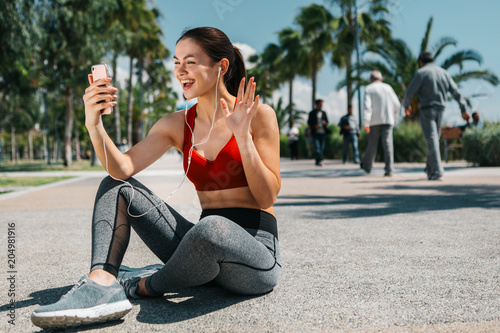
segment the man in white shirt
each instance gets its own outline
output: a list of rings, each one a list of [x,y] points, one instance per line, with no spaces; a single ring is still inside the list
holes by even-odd
[[[368,173],[370,173],[375,159],[379,138],[381,138],[384,152],[385,170],[385,176],[392,176],[394,159],[393,146],[393,128],[400,113],[400,102],[392,87],[387,84],[382,82],[383,78],[379,71],[372,71],[370,78],[371,83],[366,87],[365,92],[363,112],[363,119],[364,129],[368,134],[368,144],[360,167]]]

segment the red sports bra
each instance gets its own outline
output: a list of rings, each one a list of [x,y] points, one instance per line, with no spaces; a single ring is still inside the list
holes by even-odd
[[[202,156],[193,148],[191,154],[191,162],[188,171],[188,161],[192,144],[191,139],[194,129],[197,103],[188,110],[184,127],[183,162],[184,169],[187,174],[187,176],[194,185],[197,191],[210,191],[228,189],[248,186],[242,163],[240,152],[234,134],[229,140],[216,157],[214,161],[211,161]]]

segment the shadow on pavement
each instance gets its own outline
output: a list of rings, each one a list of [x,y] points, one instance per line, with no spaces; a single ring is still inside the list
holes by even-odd
[[[184,288],[175,293],[166,294],[163,298],[147,299],[142,299],[138,300],[133,304],[140,304],[140,311],[137,317],[137,321],[152,324],[166,324],[180,322],[201,316],[229,307],[233,305],[260,296],[244,296],[232,294],[223,290],[215,284],[211,284],[198,287]]]
[[[290,170],[281,170],[281,178],[327,178],[350,177],[357,177],[366,176],[366,173],[358,167],[356,168],[343,169],[331,168],[321,168],[311,169],[313,168]],[[416,173],[420,173],[424,179],[426,175],[422,165],[414,166],[399,166],[394,172],[398,174]],[[447,171],[448,172],[463,170],[467,168],[460,166],[445,166],[445,176]],[[379,167],[372,170],[374,172],[378,172],[383,173],[383,168]]]
[[[140,311],[136,319],[140,322],[155,324],[164,324],[180,322],[194,318],[232,306],[232,305],[261,296],[244,296],[228,293],[214,283],[211,283],[206,285],[198,287],[184,288],[175,293],[169,293],[161,298],[147,298],[131,301],[135,305],[140,305]],[[55,303],[66,293],[72,288],[72,284],[68,286],[37,291],[30,294],[30,299],[23,300],[15,303],[17,309],[36,305],[45,305]],[[101,323],[81,326],[73,329],[66,329],[65,332],[78,331],[82,331],[108,327],[118,325],[125,320],[119,320],[106,323]],[[0,313],[10,310],[7,303],[0,307]],[[46,332],[46,330],[42,330],[38,332]]]
[[[403,214],[427,211],[436,211],[453,210],[463,208],[477,208],[500,209],[500,186],[494,185],[476,186],[458,185],[424,186],[389,185],[385,187],[392,192],[388,194],[375,194],[355,196],[304,196],[300,195],[292,196],[279,196],[276,207],[285,207],[300,206],[305,215],[310,218],[327,219],[384,216],[395,214]],[[410,190],[418,194],[398,193],[398,191]],[[323,208],[318,209],[319,205]]]

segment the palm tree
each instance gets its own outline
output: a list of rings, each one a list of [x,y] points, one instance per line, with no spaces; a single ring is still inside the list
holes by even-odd
[[[390,36],[389,22],[384,18],[388,13],[387,4],[389,0],[367,0],[364,4],[367,9],[358,13],[357,18],[355,15],[355,0],[327,0],[331,5],[340,9],[340,15],[333,21],[332,26],[334,30],[334,38],[335,42],[332,54],[332,63],[338,67],[346,69],[346,76],[345,81],[341,82],[336,88],[347,87],[348,104],[350,104],[354,94],[356,83],[359,87],[359,69],[354,77],[354,67],[352,61],[352,56],[355,49],[356,35],[356,23],[359,27],[359,42],[368,45],[376,42],[381,39],[386,41]]]
[[[40,48],[44,62],[44,72],[45,76],[55,82],[56,88],[63,92],[66,107],[65,118],[64,141],[64,165],[70,167],[72,163],[72,150],[71,146],[73,125],[74,90],[82,85],[81,77],[84,73],[88,73],[89,67],[104,56],[104,38],[103,33],[106,29],[105,14],[115,9],[116,4],[114,0],[70,1],[55,0],[44,2],[40,25],[43,29]]]
[[[476,50],[461,50],[454,53],[441,62],[441,67],[447,70],[454,66],[458,66],[459,70],[459,73],[451,76],[457,84],[472,79],[478,79],[486,81],[493,85],[499,85],[499,78],[493,73],[487,70],[475,71],[463,71],[464,62],[469,61],[477,62],[478,66],[482,64],[482,57]],[[459,43],[454,39],[450,37],[443,37],[434,45],[430,51],[432,52],[435,60],[437,59],[442,52],[447,46],[455,46]],[[420,52],[428,51],[428,44],[433,22],[433,17],[431,17],[428,22],[426,33],[422,41]]]
[[[156,9],[148,10],[146,0],[135,1],[133,0],[123,0],[125,5],[127,6],[126,15],[123,19],[129,30],[130,38],[130,42],[127,48],[127,53],[130,59],[129,66],[128,108],[127,139],[129,145],[132,146],[134,142],[132,137],[133,129],[133,104],[132,99],[133,95],[132,88],[132,80],[134,69],[133,63],[136,59],[139,74],[141,74],[146,62],[155,59],[162,59],[168,57],[168,51],[163,44],[161,40],[162,32],[157,22],[160,12]],[[142,82],[139,82],[140,91],[139,92],[139,99],[142,95],[141,87]]]
[[[278,32],[280,48],[284,51],[278,67],[284,80],[289,83],[289,103],[288,107],[289,115],[289,122],[293,121],[293,81],[297,75],[308,75],[308,56],[306,48],[302,44],[303,37],[299,31],[290,28],[286,28]]]
[[[111,68],[114,84],[117,85],[119,81],[118,74],[118,67],[117,62],[119,56],[125,53],[127,45],[130,43],[130,35],[127,30],[127,28],[122,20],[127,14],[127,0],[117,1],[118,6],[116,10],[112,11],[107,15],[106,20],[109,24],[106,34],[108,37],[106,41],[111,54]],[[119,102],[114,108],[114,112],[115,144],[121,144],[122,139],[121,130],[121,123],[119,106]]]
[[[367,52],[371,52],[380,56],[383,60],[365,61],[361,69],[366,72],[374,70],[379,70],[383,75],[386,82],[391,85],[399,97],[403,98],[406,87],[410,82],[418,68],[418,56],[414,55],[409,47],[403,40],[397,39],[390,39],[378,45],[371,44],[367,48]],[[471,61],[482,65],[482,57],[476,50],[459,50],[449,56],[439,64],[447,70],[456,66],[460,71],[456,74],[452,75],[454,81],[458,84],[474,79],[486,81],[495,86],[499,84],[499,79],[495,74],[488,70],[480,70],[464,71],[464,63]],[[420,52],[428,51],[431,52],[436,60],[443,54],[443,50],[449,46],[455,46],[458,44],[456,40],[450,37],[444,37],[440,39],[429,50],[429,44],[433,21],[432,16],[427,23],[427,28],[421,43]],[[412,114],[413,118],[418,118],[418,104],[415,96],[412,106],[412,108],[417,111]],[[469,98],[465,100],[470,104]]]
[[[165,115],[165,112],[170,113],[174,112],[176,109],[177,93],[172,90],[172,72],[166,68],[164,61],[157,60],[149,63],[145,68],[148,78],[144,83],[144,91],[145,109],[149,109],[147,114],[147,118],[151,123],[155,123],[159,119]]]
[[[264,103],[266,103],[268,98],[271,97],[273,92],[278,89],[283,80],[284,79],[280,76],[279,65],[280,61],[283,55],[283,50],[277,45],[273,43],[269,43],[262,53],[253,55],[249,58],[249,62],[254,65],[248,72],[249,77],[255,77],[255,81],[257,84],[257,89]]]
[[[361,67],[361,72],[370,72],[374,70],[378,70],[382,73],[385,82],[389,84],[401,99],[404,95],[405,89],[411,80],[418,67],[417,58],[405,42],[400,39],[390,39],[378,45],[374,45],[374,44],[367,46],[366,51],[379,55],[383,59],[377,60],[372,60],[364,61]],[[361,80],[360,85],[366,85],[370,83],[366,80]]]
[[[287,120],[289,124],[290,122],[288,110],[288,107],[286,108],[283,107],[283,101],[282,97],[280,97],[276,104],[271,104],[271,106],[276,113],[277,120],[280,131],[287,124]],[[292,121],[297,124],[298,123],[302,120],[303,120],[303,116],[307,114],[307,112],[300,110],[294,109],[293,113],[293,117]]]
[[[318,72],[322,67],[324,63],[324,57],[327,52],[330,51],[333,45],[332,34],[332,27],[335,23],[333,18],[329,11],[324,7],[313,3],[312,5],[301,8],[300,13],[295,19],[301,28],[301,31],[304,45],[307,50],[308,57],[309,73],[312,80],[312,109],[314,109],[316,94],[316,77]]]

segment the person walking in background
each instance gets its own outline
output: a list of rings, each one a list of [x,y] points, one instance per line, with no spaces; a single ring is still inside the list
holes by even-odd
[[[291,160],[298,160],[298,149],[299,131],[294,122],[291,122],[290,127],[290,128],[287,134],[290,151]]]
[[[370,173],[376,156],[379,138],[381,138],[384,152],[385,172],[385,176],[392,176],[394,159],[393,142],[393,128],[399,114],[401,105],[397,96],[391,86],[382,82],[383,78],[379,71],[372,71],[370,78],[370,84],[366,87],[364,100],[363,117],[364,130],[368,135],[368,144],[362,161],[360,167],[368,173]]]
[[[419,56],[418,60],[420,68],[416,73],[406,90],[404,99],[405,115],[410,116],[412,111],[411,104],[412,98],[416,94],[419,102],[420,114],[419,116],[423,134],[425,139],[427,151],[427,158],[425,171],[429,180],[439,180],[443,177],[444,171],[441,162],[439,146],[439,141],[442,118],[447,99],[447,92],[450,92],[459,105],[462,113],[462,118],[467,121],[470,119],[470,115],[467,111],[466,103],[464,98],[457,86],[447,71],[435,64],[432,54],[428,52],[422,52]]]
[[[484,123],[480,118],[480,116],[478,112],[473,112],[472,115],[473,123],[472,121],[471,126],[477,128],[481,129],[484,127]]]
[[[352,105],[348,105],[348,113],[341,118],[338,125],[340,128],[340,132],[343,136],[343,152],[342,157],[344,165],[347,161],[349,156],[349,146],[352,145],[353,161],[355,164],[359,163],[359,155],[358,142],[360,134],[358,128],[358,124],[356,120],[353,116],[353,110]]]
[[[323,100],[319,99],[315,101],[315,107],[309,114],[308,121],[308,125],[310,129],[313,139],[315,152],[315,162],[316,166],[322,166],[324,148],[325,144],[325,139],[328,129],[327,131],[328,120],[326,112],[322,110]]]

